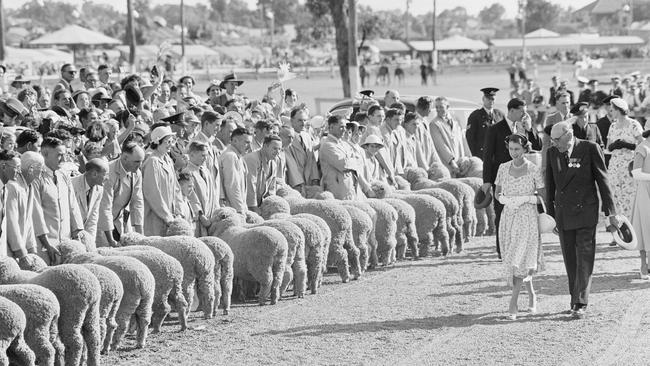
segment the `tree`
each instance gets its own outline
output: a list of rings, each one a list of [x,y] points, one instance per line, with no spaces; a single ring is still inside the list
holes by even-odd
[[[210,0],[210,5],[214,16],[219,20],[223,20],[225,16],[227,8],[228,5],[227,0]]]
[[[488,26],[493,26],[499,22],[505,13],[505,7],[499,3],[493,3],[490,7],[485,7],[479,12],[478,16],[482,24]]]
[[[561,12],[561,6],[553,4],[546,0],[528,0],[526,7],[526,26],[524,32],[527,33],[540,28],[544,28],[553,29],[557,23]]]

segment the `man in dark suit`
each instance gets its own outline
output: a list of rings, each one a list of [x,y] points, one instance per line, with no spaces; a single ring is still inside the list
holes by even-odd
[[[587,119],[588,117],[588,103],[584,102],[579,102],[570,110],[574,117],[566,121],[571,123],[573,134],[577,139],[590,141],[596,143],[602,150],[604,147],[602,137],[598,128],[595,123],[589,123]]]
[[[612,115],[612,108],[610,103],[612,99],[619,97],[613,94],[613,96],[609,96],[603,100],[603,104],[604,104],[607,111],[607,114],[603,117],[597,120],[596,124],[598,128],[603,139],[603,143],[605,147],[608,146],[608,135],[610,127],[614,122]],[[604,150],[605,154],[605,161],[607,167],[612,154],[608,150]]]
[[[602,208],[611,225],[619,226],[618,220],[615,216],[616,209],[608,182],[607,173],[602,151],[595,143],[575,138],[570,124],[566,121],[553,124],[551,135],[553,146],[548,151],[545,184],[547,192],[547,206],[550,215],[555,217],[566,270],[571,298],[571,312],[573,316],[580,319],[585,317],[595,256],[596,227],[598,222],[599,193],[602,201]]]
[[[483,164],[483,185],[481,189],[486,193],[493,188],[499,165],[512,159],[507,148],[505,141],[506,137],[514,133],[524,134],[531,141],[533,149],[541,149],[541,142],[536,130],[532,128],[532,123],[526,109],[526,102],[518,98],[512,98],[507,105],[507,116],[499,122],[489,127],[487,131],[484,145]],[[498,228],[503,205],[494,198],[494,203],[496,218],[495,223],[497,231],[496,246],[497,255],[501,258],[498,233]]]
[[[489,127],[495,123],[504,119],[504,113],[494,108],[494,102],[496,93],[500,89],[490,87],[481,89],[483,93],[482,101],[483,103],[483,107],[472,112],[469,116],[467,122],[466,138],[470,150],[473,156],[482,158],[486,132]]]

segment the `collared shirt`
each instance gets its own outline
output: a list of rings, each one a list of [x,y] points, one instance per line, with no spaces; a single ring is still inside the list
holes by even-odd
[[[103,194],[103,187],[100,186],[92,187],[87,183],[87,178],[85,174],[72,178],[72,184],[76,195],[77,203],[80,209],[81,215],[84,222],[84,230],[89,233],[92,239],[95,239],[97,233],[100,205]]]
[[[130,212],[129,219],[132,226],[143,226],[144,208],[142,185],[142,175],[140,170],[134,173],[128,172],[123,168],[120,158],[109,163],[109,170],[106,181],[103,184],[103,193],[100,208],[98,224],[98,242],[102,242],[103,233],[117,228],[120,233],[129,232],[128,228],[123,228],[123,222],[122,218],[125,210]]]
[[[63,174],[59,171],[53,171],[46,167],[43,172],[40,178],[35,181],[35,204],[41,206],[44,221],[48,232],[47,235],[51,245],[56,246],[63,240],[70,239],[73,232],[84,229],[82,217],[77,203],[72,185],[69,177]],[[43,234],[43,232],[35,232],[37,237]]]
[[[280,168],[280,158],[270,159],[264,157],[261,150],[257,150],[249,153],[244,156],[248,169],[247,180],[247,205],[250,207],[259,207],[263,198],[275,194],[277,187],[277,181],[282,179]]]
[[[219,158],[219,167],[222,173],[221,176],[222,190],[221,194],[227,205],[242,213],[247,211],[246,199],[247,197],[247,188],[246,179],[248,172],[247,164],[240,153],[230,144]]]

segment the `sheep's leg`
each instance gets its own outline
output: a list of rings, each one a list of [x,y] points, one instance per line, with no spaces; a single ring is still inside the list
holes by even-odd
[[[306,247],[306,256],[308,284],[311,294],[317,294],[322,275],[322,271],[320,269],[322,265],[323,259],[322,253],[320,248],[312,248]]]
[[[363,274],[367,268],[369,259],[369,246],[368,244],[369,232],[365,233],[360,233],[358,237],[358,242],[357,246],[359,251],[359,256],[360,270]]]
[[[214,269],[201,274],[197,279],[197,289],[199,298],[202,306],[203,314],[203,319],[211,319],[212,317],[215,301],[215,290]]]
[[[407,247],[407,238],[406,233],[403,231],[405,230],[401,230],[397,232],[396,238],[397,242],[396,249],[396,253],[397,259],[401,260],[405,259],[405,255]]]
[[[461,219],[457,217],[456,220],[452,221],[453,228],[455,231],[455,236],[450,236],[450,238],[455,238],[456,248],[462,247],[463,243],[463,232],[464,220]]]
[[[425,257],[429,255],[429,251],[434,241],[434,237],[432,232],[422,232],[417,234],[420,239],[419,244],[419,254],[421,257]]]
[[[45,366],[54,366],[55,356],[55,350],[50,341],[50,324],[42,324],[42,325],[33,329],[26,329],[24,333],[25,337],[25,341],[35,354],[37,364]]]
[[[350,241],[345,248],[347,252],[347,256],[348,262],[350,266],[350,270],[353,275],[352,279],[357,280],[361,275],[360,255],[360,251],[358,247],[354,243]]]
[[[101,346],[101,340],[99,332],[99,301],[96,303],[91,305],[87,310],[81,330],[87,349],[87,362],[88,366],[98,365]]]
[[[186,315],[189,315],[192,307],[192,303],[194,298],[195,284],[196,279],[193,272],[185,271],[184,273],[182,287],[183,291],[183,295],[185,298],[188,304],[186,311]]]
[[[101,354],[106,354],[110,353],[113,336],[117,327],[117,324],[115,318],[117,312],[119,308],[120,300],[113,301],[110,308],[109,312],[105,319],[105,327],[106,325],[105,334],[103,340],[103,345],[102,349]]]
[[[476,217],[477,218],[476,225],[475,235],[478,236],[483,236],[485,233],[487,229],[487,221],[486,210],[484,209],[475,209]]]
[[[301,258],[302,259],[295,260],[292,266],[293,276],[294,274],[294,296],[297,296],[299,298],[303,298],[305,293],[306,285],[306,272],[307,272],[305,260]]]
[[[217,315],[217,311],[223,300],[222,297],[223,296],[220,282],[222,274],[221,275],[222,270],[222,266],[221,261],[216,258],[215,257],[214,278],[214,289],[215,299],[213,304],[212,313],[213,317]]]
[[[433,235],[440,244],[441,251],[443,255],[447,255],[449,251],[450,241],[448,231],[446,227],[446,223],[444,221],[440,220],[438,224],[433,231]]]
[[[257,278],[260,285],[260,289],[258,295],[258,301],[260,306],[266,305],[266,300],[271,293],[272,289],[271,287],[274,281],[274,272],[272,268],[266,268],[263,272],[261,278]],[[271,304],[275,304],[279,295],[279,285],[276,291],[277,291],[277,295],[271,297],[275,297],[275,302],[273,302],[273,298]]]
[[[411,251],[411,254],[413,259],[417,259],[420,255],[418,247],[418,243],[419,239],[417,234],[417,230],[415,226],[415,223],[411,223],[407,230],[406,235],[408,245]]]
[[[172,289],[171,295],[174,306],[177,312],[181,331],[185,331],[187,328],[187,302],[183,295],[179,283]]]
[[[285,264],[285,269],[282,282],[280,286],[280,296],[284,295],[285,291],[287,290],[289,285],[293,280],[293,273],[291,269],[291,267],[293,263],[293,259],[292,259]]]
[[[58,323],[59,316],[55,316],[52,320],[49,333],[50,337],[50,343],[53,347],[55,351],[54,362],[55,366],[64,366],[64,359],[65,349],[63,345],[59,336]]]
[[[171,311],[171,307],[167,300],[171,289],[168,289],[161,294],[156,294],[156,300],[152,308],[152,315],[151,319],[152,333],[156,333],[160,332],[163,323],[165,319]]]
[[[280,297],[280,285],[282,282],[282,278],[284,274],[285,270],[284,265],[285,267],[285,262],[280,259],[276,257],[276,259],[273,264],[272,269],[272,281],[270,290],[271,298],[271,302],[270,300],[271,305],[275,305]]]
[[[221,287],[221,302],[223,310],[223,315],[228,315],[230,309],[232,292],[233,282],[233,268],[231,261],[224,266],[223,264],[221,268],[221,273],[220,280],[217,281],[215,277],[215,283],[220,283]],[[216,300],[215,299],[215,304],[218,304]]]
[[[26,343],[23,336],[23,332],[21,332],[10,344],[7,349],[7,353],[12,354],[13,357],[18,365],[35,365],[35,355]],[[2,360],[0,357],[0,363]],[[9,363],[7,361],[7,366]]]
[[[0,366],[9,366],[9,359],[7,355],[7,351],[10,345],[11,345],[12,339],[0,339]]]
[[[135,311],[136,320],[138,325],[137,339],[136,348],[144,348],[146,341],[148,333],[148,329],[151,322],[152,313],[151,310],[151,301],[143,298],[140,302],[138,306]]]
[[[65,365],[77,365],[80,363],[84,341],[81,330],[86,312],[91,308],[87,306],[75,309],[67,309],[62,305],[62,311],[59,320],[59,325],[60,335],[65,348]]]
[[[111,348],[117,350],[124,336],[128,329],[131,318],[138,306],[141,299],[141,297],[134,294],[129,294],[125,293],[123,297],[116,315],[116,319],[117,327],[113,336],[112,344]],[[66,357],[67,355],[67,348],[66,350]]]

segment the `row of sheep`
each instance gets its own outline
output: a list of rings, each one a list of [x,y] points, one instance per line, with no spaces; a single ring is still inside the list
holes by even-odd
[[[482,183],[478,177],[451,179],[447,176],[439,177],[435,170],[410,169],[398,183],[399,190],[378,182],[372,185],[377,197],[361,201],[336,201],[329,194],[315,188],[307,190],[308,199],[288,187],[280,187],[278,195],[266,198],[261,207],[261,216],[250,212],[245,218],[228,208],[222,208],[212,217],[208,237],[192,239],[192,229],[183,221],[173,222],[166,237],[147,237],[134,233],[123,235],[121,248],[101,248],[89,254],[82,243],[71,241],[61,243],[62,265],[48,267],[37,256],[28,256],[18,263],[9,258],[0,259],[0,352],[0,363],[52,365],[99,364],[99,355],[119,346],[125,334],[131,329],[136,331],[137,347],[144,347],[149,327],[157,333],[173,307],[177,313],[181,331],[185,329],[195,289],[204,318],[212,318],[220,307],[228,315],[235,279],[237,291],[235,298],[244,300],[247,294],[255,293],[260,304],[275,304],[292,284],[294,296],[301,297],[308,291],[316,295],[327,267],[336,267],[343,282],[359,278],[367,269],[390,264],[409,255],[414,258],[425,256],[435,249],[445,256],[455,244],[457,252],[475,234],[493,230],[493,212],[473,209],[474,193]]]

